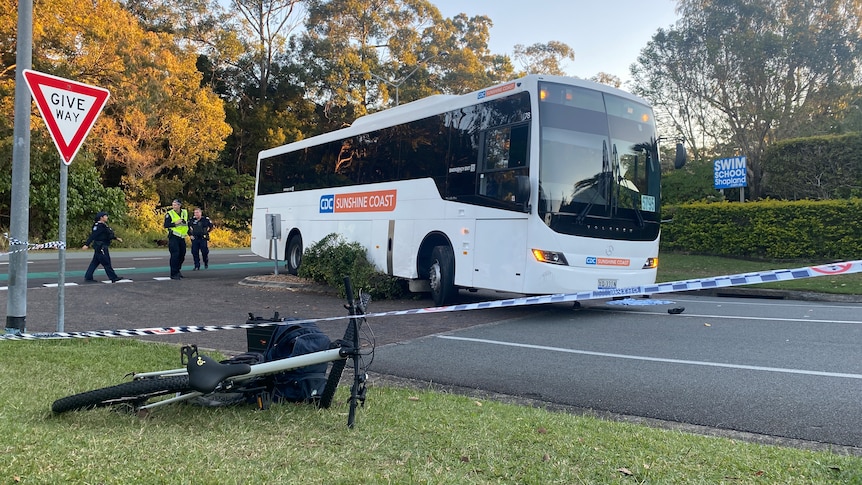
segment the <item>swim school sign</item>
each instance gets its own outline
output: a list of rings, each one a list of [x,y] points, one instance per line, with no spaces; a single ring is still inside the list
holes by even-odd
[[[745,187],[747,186],[746,163],[746,157],[734,157],[714,160],[714,188],[719,189]]]

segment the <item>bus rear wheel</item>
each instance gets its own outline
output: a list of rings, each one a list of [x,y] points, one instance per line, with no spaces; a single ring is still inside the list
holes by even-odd
[[[432,251],[431,256],[431,263],[429,269],[429,277],[432,296],[435,305],[442,306],[451,300],[455,293],[454,280],[454,256],[452,250],[449,246],[435,246]]]
[[[300,264],[301,264],[303,251],[302,246],[302,238],[298,235],[294,235],[289,239],[285,255],[286,262],[285,266],[288,273],[292,275],[297,275]]]

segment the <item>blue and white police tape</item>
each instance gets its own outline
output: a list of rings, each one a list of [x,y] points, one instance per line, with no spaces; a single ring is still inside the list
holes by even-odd
[[[617,289],[603,289],[575,293],[535,296],[447,306],[393,311],[365,314],[366,318],[438,313],[542,304],[593,300],[620,297],[629,297],[727,287],[793,280],[824,276],[835,276],[862,272],[862,260],[790,269],[783,269],[654,284]],[[167,335],[186,333],[195,333],[301,323],[331,321],[348,319],[352,316],[338,316],[316,319],[294,320],[287,322],[267,322],[220,325],[160,327],[152,328],[102,330],[94,331],[37,333],[21,333],[0,335],[0,340],[66,339],[100,337],[125,337]]]
[[[8,235],[8,233],[4,233],[5,238],[9,241],[10,248],[13,246],[26,246],[23,248],[6,252],[0,252],[0,257],[31,250],[50,249],[65,249],[66,247],[65,243],[60,241],[54,241],[36,244],[22,241]]]

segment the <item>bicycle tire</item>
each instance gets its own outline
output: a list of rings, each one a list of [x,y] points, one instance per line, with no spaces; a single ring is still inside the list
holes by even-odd
[[[318,408],[324,409],[328,409],[331,405],[342,375],[344,369],[346,365],[347,358],[334,361],[332,363],[324,390],[318,402]],[[353,343],[354,333],[354,326],[352,321],[348,326],[342,341],[349,343]],[[358,318],[363,317],[359,314]]]
[[[52,412],[59,413],[76,410],[91,409],[101,407],[129,404],[136,410],[150,399],[172,393],[192,391],[189,385],[189,379],[187,375],[139,379],[113,386],[94,390],[69,396],[56,400],[52,406]]]

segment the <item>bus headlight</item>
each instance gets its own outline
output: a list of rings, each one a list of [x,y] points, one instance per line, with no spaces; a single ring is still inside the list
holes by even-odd
[[[563,253],[550,251],[546,251],[538,249],[532,249],[532,253],[535,259],[539,262],[561,265],[569,265]]]
[[[642,269],[653,269],[657,268],[659,259],[658,260],[658,257],[651,258],[648,258]]]

